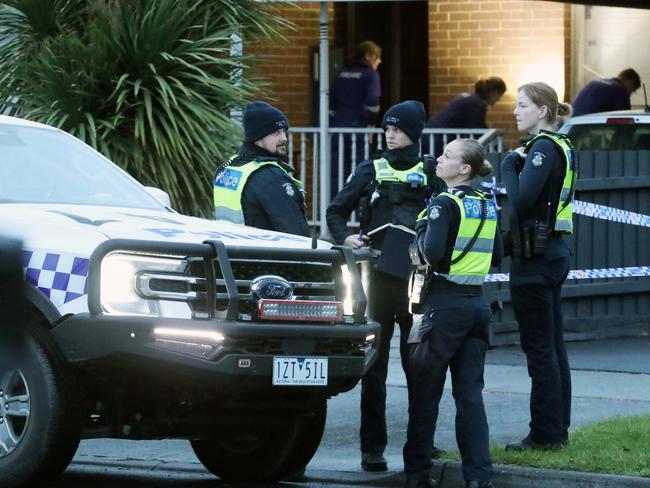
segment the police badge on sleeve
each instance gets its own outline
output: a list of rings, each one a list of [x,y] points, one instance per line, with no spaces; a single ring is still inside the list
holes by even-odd
[[[437,205],[434,205],[430,207],[428,216],[430,220],[437,220],[440,216],[440,209],[441,207]]]
[[[289,197],[293,197],[295,195],[295,191],[292,185],[288,182],[283,184],[284,189],[286,193]]]
[[[533,152],[533,157],[531,162],[534,167],[538,167],[542,166],[544,161],[543,161],[546,156],[546,155],[540,152]]]

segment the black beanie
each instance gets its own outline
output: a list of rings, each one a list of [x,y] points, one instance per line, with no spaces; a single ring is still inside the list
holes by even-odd
[[[255,142],[274,132],[279,129],[289,129],[288,120],[284,114],[276,108],[265,102],[259,101],[255,101],[247,104],[244,111],[243,118],[243,126],[245,134],[245,142]]]
[[[386,125],[392,125],[397,127],[405,133],[415,144],[420,139],[425,122],[426,116],[424,105],[420,102],[415,100],[408,100],[394,105],[387,110],[382,121],[382,128],[385,130]]]

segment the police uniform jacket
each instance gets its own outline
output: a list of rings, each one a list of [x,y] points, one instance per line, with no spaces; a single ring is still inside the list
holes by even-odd
[[[482,286],[457,285],[448,281],[444,278],[433,273],[434,272],[444,274],[449,272],[452,254],[458,233],[461,220],[460,211],[457,204],[450,198],[442,195],[436,197],[430,201],[425,218],[419,220],[416,226],[416,240],[420,253],[430,268],[430,275],[427,280],[429,291],[437,290],[449,293],[460,293],[465,295],[482,294]],[[493,249],[491,265],[496,267],[501,263],[503,256],[503,247],[501,238],[497,228]],[[455,187],[456,191],[463,192],[467,195],[474,196],[478,193],[469,186],[464,186]]]
[[[273,165],[265,165],[255,171],[248,179],[242,193],[241,200],[245,224],[254,227],[304,236],[309,236],[310,232],[305,213],[304,196],[289,175],[293,173],[294,169],[282,161],[278,157],[253,144],[245,143],[240,147],[237,158],[227,164],[231,167],[241,166],[255,159],[262,161],[274,160],[282,169]]]
[[[572,104],[573,112],[574,116],[607,111],[622,110],[628,110],[631,108],[630,103],[630,95],[624,87],[619,79],[615,78],[611,79],[599,79],[591,81],[584,86],[579,92]]]
[[[442,128],[487,128],[486,121],[487,103],[477,93],[469,94],[465,93],[456,97],[446,106],[426,123],[425,127]]]
[[[342,190],[338,193],[328,208],[326,215],[329,228],[336,242],[340,245],[351,232],[346,224],[351,214],[358,206],[362,199],[369,199],[376,190],[375,168],[372,160],[365,160],[358,165],[355,171],[351,174]],[[382,157],[386,158],[391,166],[397,170],[405,170],[410,168],[422,159],[419,155],[419,147],[417,143],[406,147],[387,151]],[[434,175],[428,179],[426,193],[428,197],[437,194],[446,187],[442,180]],[[419,211],[425,207],[426,203],[423,198]],[[416,213],[413,218],[413,226],[415,225]]]
[[[330,97],[331,125],[335,127],[364,127],[376,124],[379,113],[381,88],[379,75],[377,71],[372,68],[366,60],[357,60],[350,66],[340,72],[331,86]]]
[[[535,221],[546,221],[548,215],[555,216],[562,188],[562,183],[566,169],[565,159],[559,147],[552,141],[546,138],[535,141],[528,151],[521,171],[517,170],[521,162],[521,156],[513,150],[501,163],[502,173],[509,201],[520,225],[523,226],[531,224]],[[552,271],[546,262],[570,256],[570,251],[560,233],[551,230],[545,252],[542,256],[524,260],[514,259],[511,264],[511,285],[544,282],[544,273]],[[550,229],[554,229],[551,222]]]

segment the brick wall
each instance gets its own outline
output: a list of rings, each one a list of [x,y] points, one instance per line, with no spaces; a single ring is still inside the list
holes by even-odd
[[[310,48],[319,44],[319,27],[320,7],[318,2],[299,2],[301,3],[283,8],[283,17],[295,25],[295,29],[286,29],[283,33],[287,41],[270,45],[248,44],[244,40],[244,53],[256,56],[251,65],[254,74],[265,79],[269,84],[264,94],[273,99],[271,101],[286,114],[292,126],[308,126],[310,115]],[[335,38],[335,20],[333,3],[328,6],[329,17],[330,41]]]
[[[568,94],[570,15],[570,7],[561,3],[531,0],[429,0],[429,47],[430,61],[429,76],[430,110],[432,114],[441,108],[460,92],[473,91],[473,85],[478,79],[493,76],[501,76],[509,88],[499,103],[488,109],[488,126],[506,128],[506,144],[510,146],[516,144],[518,135],[512,114],[517,87],[526,82],[545,81],[556,89],[561,100]]]

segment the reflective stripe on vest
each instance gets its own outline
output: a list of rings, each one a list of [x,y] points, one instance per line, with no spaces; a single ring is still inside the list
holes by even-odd
[[[216,175],[213,185],[213,192],[215,219],[219,221],[226,221],[232,223],[243,225],[245,223],[241,199],[248,178],[257,170],[265,166],[270,165],[278,167],[287,174],[299,190],[302,188],[300,181],[295,179],[283,168],[276,161],[263,161],[253,160],[243,165],[235,167],[228,165]],[[235,159],[238,155],[234,155],[229,161],[229,163]]]
[[[420,161],[410,168],[403,170],[394,169],[384,157],[373,161],[375,172],[375,179],[378,183],[387,182],[398,182],[410,185],[422,186],[426,186],[428,182],[428,178],[424,171],[424,163]]]
[[[540,132],[525,145],[530,148],[534,142],[539,139],[546,138],[552,141],[560,148],[565,160],[565,172],[556,213],[554,230],[560,232],[571,234],[573,230],[573,220],[572,216],[573,212],[573,193],[572,184],[578,174],[577,157],[575,150],[568,137],[549,132]]]
[[[458,206],[461,218],[457,236],[451,256],[452,262],[460,256],[475,235],[481,222],[482,210],[482,201],[486,201],[486,209],[487,213],[484,224],[472,247],[458,262],[451,264],[448,274],[439,274],[449,281],[462,285],[482,285],[491,265],[493,248],[497,227],[497,213],[494,201],[485,197],[481,192],[478,196],[464,195],[462,198],[452,193],[444,192],[440,194],[453,200]]]

